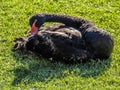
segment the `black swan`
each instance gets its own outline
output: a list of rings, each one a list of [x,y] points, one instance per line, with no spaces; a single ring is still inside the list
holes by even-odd
[[[71,27],[66,26],[62,24],[53,24],[53,25],[41,27],[37,34],[31,35],[30,37],[26,38],[15,38],[15,41],[16,43],[14,48],[22,50],[20,49],[23,49],[29,51],[31,51],[42,56],[43,57],[48,58],[52,58],[54,60],[63,61],[67,63],[74,62],[72,61],[79,62],[85,62],[87,60],[92,58],[92,56],[86,49],[85,43],[83,39],[82,38],[82,34],[77,30]],[[34,23],[33,26],[32,28],[34,28]]]
[[[31,35],[32,33],[32,32],[37,33],[38,30],[41,26],[43,24],[46,22],[59,22],[65,24],[66,26],[73,27],[77,30],[82,33],[82,38],[85,42],[86,47],[85,51],[86,50],[91,53],[91,54],[94,60],[95,59],[105,59],[109,58],[113,50],[114,45],[114,41],[112,36],[107,32],[106,31],[99,28],[95,26],[95,24],[88,20],[81,18],[71,16],[55,14],[51,14],[39,13],[41,14],[36,14],[34,15],[30,18],[29,22],[32,28],[32,26],[34,22],[35,26],[34,24],[35,27],[31,29]],[[61,45],[62,47],[62,44]]]
[[[88,61],[91,59],[105,59],[109,58],[113,50],[114,45],[114,41],[111,35],[107,32],[101,29],[96,27],[91,21],[84,19],[76,17],[63,15],[53,14],[45,14],[41,13],[43,14],[35,14],[35,15],[31,17],[29,21],[31,26],[31,30],[30,33],[31,33],[30,37],[26,38],[16,38],[15,41],[16,43],[15,48],[18,49],[26,49],[33,52],[37,53],[42,56],[48,58],[54,58],[52,59],[57,60],[61,61],[62,60],[68,63],[71,61],[73,62],[74,61]],[[56,24],[42,27],[42,25],[46,22],[59,22],[65,24],[63,25],[59,24],[61,25]]]

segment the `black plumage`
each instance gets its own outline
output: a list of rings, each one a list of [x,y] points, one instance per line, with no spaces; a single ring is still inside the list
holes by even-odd
[[[63,15],[53,14],[45,14],[41,13],[43,14],[37,14],[33,15],[30,19],[30,23],[31,27],[35,20],[37,20],[38,21],[34,24],[39,28],[40,28],[40,31],[36,34],[27,38],[27,39],[22,38],[22,40],[19,38],[18,38],[14,41],[19,42],[19,41],[22,42],[16,45],[18,49],[20,48],[24,48],[30,51],[37,53],[42,56],[48,58],[52,58],[55,60],[62,60],[66,62],[75,61],[88,61],[91,59],[105,59],[109,58],[113,50],[114,45],[114,41],[111,35],[106,31],[99,28],[95,26],[95,24],[88,20],[76,17]],[[56,24],[48,26],[40,27],[46,22],[59,22],[64,24],[64,25]],[[22,45],[19,45],[20,44]]]
[[[65,24],[67,26],[77,28],[75,29],[82,33],[82,37],[84,38],[81,38],[85,41],[87,49],[85,50],[87,50],[91,53],[92,53],[94,59],[98,58],[101,59],[105,59],[109,58],[113,50],[114,45],[114,41],[112,36],[106,31],[97,27],[96,27],[94,23],[88,20],[82,18],[70,16],[64,15],[55,14],[51,14],[39,13],[41,14],[36,14],[31,17],[29,21],[31,26],[35,19],[36,20],[37,20],[36,26],[39,28],[43,23],[48,22],[59,22]]]

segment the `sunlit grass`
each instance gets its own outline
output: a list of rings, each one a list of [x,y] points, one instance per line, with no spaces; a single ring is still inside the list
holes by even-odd
[[[51,90],[56,89],[66,90],[67,89],[74,90],[78,89],[83,90],[87,89],[90,90],[105,90],[103,89],[119,90],[120,88],[120,49],[119,51],[120,45],[120,1],[118,0],[96,0],[98,1],[92,0],[37,0],[4,0],[0,0],[0,89],[3,90],[9,90],[9,89],[13,90],[13,89],[17,90],[21,89],[22,90],[27,89],[27,90],[31,89],[35,90],[36,89],[40,90],[43,89],[47,89]],[[63,63],[51,62],[47,60],[42,59],[34,55],[18,52],[14,52],[11,50],[14,44],[13,39],[20,36],[25,36],[25,32],[29,30],[29,26],[28,21],[29,21],[29,17],[36,13],[40,13],[38,12],[55,13],[65,14],[69,15],[76,16],[88,19],[94,22],[97,26],[106,30],[107,31],[114,37],[115,43],[114,51],[110,59],[103,61],[99,61],[97,62],[93,61],[83,64],[81,64],[67,65]]]

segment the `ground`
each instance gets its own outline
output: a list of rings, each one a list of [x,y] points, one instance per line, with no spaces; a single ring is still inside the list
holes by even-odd
[[[118,0],[63,0],[10,0],[0,0],[0,89],[3,90],[40,90],[44,89],[49,90],[100,90],[119,90],[120,88],[120,33],[120,1]],[[69,15],[76,16],[88,19],[92,21],[99,27],[104,29],[110,33],[114,38],[115,42],[115,45],[114,50],[111,56],[108,60],[100,61],[96,61],[98,62],[93,61],[83,64],[78,64],[70,65],[59,62],[53,62],[37,57],[36,55],[28,54],[20,52],[14,52],[13,53],[12,48],[14,44],[13,39],[16,37],[23,36],[21,37],[26,36],[26,31],[27,33],[30,27],[28,23],[29,18],[34,14],[39,12],[56,13],[65,14]]]

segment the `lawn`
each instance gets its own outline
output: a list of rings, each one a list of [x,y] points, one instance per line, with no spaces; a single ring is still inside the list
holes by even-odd
[[[120,90],[120,1],[118,0],[63,0],[0,0],[0,90]],[[30,27],[28,23],[30,16],[38,12],[55,13],[65,14],[84,18],[88,19],[92,21],[99,27],[104,29],[110,33],[114,38],[115,42],[114,50],[111,56],[108,60],[100,61],[93,61],[82,64],[82,63],[72,65],[65,64],[61,62],[51,62],[51,61],[40,58],[35,55],[29,54],[22,52],[18,52],[20,51],[13,52],[12,49],[15,43],[13,41],[15,37],[24,36],[26,36],[26,32],[28,31]]]

